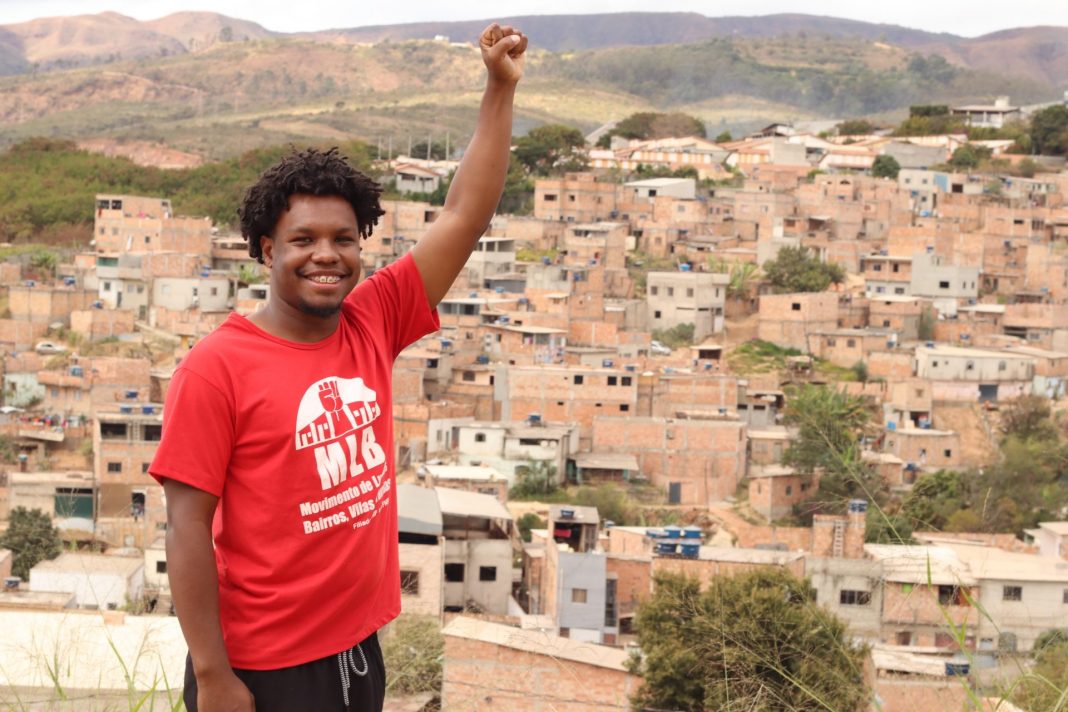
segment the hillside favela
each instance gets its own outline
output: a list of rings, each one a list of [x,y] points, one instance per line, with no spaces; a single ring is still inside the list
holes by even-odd
[[[179,565],[163,486],[151,470],[185,361],[228,320],[266,308],[280,282],[250,253],[236,212],[249,185],[292,150],[336,148],[382,187],[383,215],[361,247],[362,280],[402,260],[434,226],[475,129],[486,72],[478,37],[496,19],[530,37],[515,98],[510,160],[497,212],[437,311],[440,329],[404,348],[393,364],[391,404],[350,373],[299,403],[295,448],[314,448],[325,499],[300,504],[301,531],[280,520],[262,566],[287,537],[318,537],[371,509],[397,521],[387,549],[399,553],[401,615],[380,629],[387,711],[1068,711],[1068,27],[1009,28],[976,37],[810,15],[723,17],[667,12],[537,16],[280,33],[245,19],[194,11],[146,21],[108,12],[0,24],[0,711],[185,710],[187,636],[198,616],[218,622],[219,609],[181,611],[186,584],[167,575]],[[392,470],[350,491],[329,488],[387,459],[374,439],[333,436],[343,415],[354,425],[392,417]],[[263,487],[228,507],[264,508],[282,494]],[[297,587],[311,571],[274,572]],[[340,683],[350,710],[344,652]]]

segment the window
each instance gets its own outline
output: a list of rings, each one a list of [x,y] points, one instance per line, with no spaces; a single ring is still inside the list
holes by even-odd
[[[484,443],[486,440],[486,434],[478,431],[475,435],[474,439],[476,443]]]
[[[143,440],[151,442],[157,442],[161,440],[162,430],[162,424],[145,424],[143,427]]]
[[[403,595],[419,596],[419,571],[408,571],[400,570],[401,591]]]
[[[127,427],[126,423],[111,423],[102,421],[100,424],[101,439],[112,440],[122,440],[127,438]]]
[[[122,462],[108,462],[107,465],[107,472],[112,473],[122,473]]]
[[[853,590],[842,590],[840,593],[840,603],[843,605],[869,605],[871,602],[871,596],[870,592]]]
[[[151,464],[147,462],[143,462],[141,468],[142,475],[143,474],[148,474],[150,465]]]
[[[572,603],[581,603],[583,604],[587,602],[587,590],[585,589],[576,588],[572,590],[572,594],[571,599]]]
[[[948,585],[940,585],[938,588],[938,599],[940,605],[953,606],[961,606],[968,605],[963,590],[956,586]]]
[[[462,375],[462,381],[467,382],[471,382],[475,381],[475,373],[470,371],[464,371]]]
[[[465,565],[461,563],[445,563],[445,578],[446,582],[461,583],[464,581],[464,571]]]
[[[1067,588],[1063,590],[1062,597],[1062,601],[1063,603],[1068,604],[1068,588]]]
[[[628,376],[624,376],[621,380],[621,385],[624,386],[631,386],[632,384],[632,377]]]
[[[848,339],[847,340],[847,347],[850,348],[854,348],[856,344],[856,340],[852,338]]]
[[[903,594],[907,594],[911,593],[913,589],[914,585],[910,583],[903,583],[901,589]]]
[[[951,284],[947,281],[940,281],[939,284],[939,288],[942,289],[949,289],[950,285]]]
[[[801,304],[799,303],[792,303],[791,307],[792,311],[801,311]]]
[[[167,561],[156,561],[156,572],[162,574],[167,573]]]
[[[497,567],[493,566],[480,566],[479,576],[479,580],[485,582],[492,582],[497,580]]]
[[[619,408],[620,412],[629,412],[629,404],[620,404]]]
[[[545,194],[543,199],[547,202],[553,202],[557,201],[557,195],[553,194]]]
[[[832,347],[836,346],[836,339],[832,337],[828,337],[827,340],[827,345],[828,347]]]
[[[654,286],[650,287],[650,293],[653,297],[658,295],[658,288],[657,286]]]
[[[694,289],[692,288],[687,288],[686,292],[686,296],[692,298],[694,295]]]
[[[607,379],[607,385],[612,386],[614,386],[618,384],[618,377],[614,376],[608,376]]]
[[[874,263],[873,265],[872,263],[872,271],[878,272],[882,271],[882,265],[878,263]]]
[[[672,287],[668,287],[667,290],[667,296],[671,297],[674,296],[674,288]]]
[[[949,458],[953,457],[952,456],[952,450],[950,449],[945,449],[944,452],[944,457]]]
[[[661,317],[661,311],[654,311],[654,318],[656,319],[660,319]]]
[[[1003,601],[1022,601],[1022,586],[1003,586]]]
[[[785,489],[785,493],[787,496],[792,495],[792,491],[793,491],[792,485],[787,485]]]
[[[584,382],[584,376],[582,375],[575,375],[573,379],[574,386],[575,385],[582,385]]]
[[[1000,361],[998,367],[998,371],[1003,371],[1007,370],[1007,363],[1004,361]]]

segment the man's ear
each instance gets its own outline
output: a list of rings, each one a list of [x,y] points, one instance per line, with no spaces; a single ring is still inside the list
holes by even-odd
[[[261,252],[264,265],[269,268],[273,261],[273,238],[266,236],[261,236],[259,239]]]

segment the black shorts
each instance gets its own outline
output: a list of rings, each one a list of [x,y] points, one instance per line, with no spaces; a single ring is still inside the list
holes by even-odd
[[[296,666],[274,670],[255,670],[233,669],[236,675],[249,689],[255,700],[257,712],[380,712],[383,706],[385,691],[385,666],[377,635],[373,634],[346,653],[334,655]],[[183,697],[188,712],[197,712],[197,684],[190,658],[187,654]],[[347,694],[343,686],[347,680]],[[357,674],[366,670],[366,675]],[[346,672],[342,673],[343,664]]]

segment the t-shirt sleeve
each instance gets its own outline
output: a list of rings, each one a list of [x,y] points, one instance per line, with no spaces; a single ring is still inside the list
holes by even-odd
[[[378,270],[354,290],[347,299],[357,312],[367,317],[368,323],[383,330],[386,341],[391,347],[391,354],[394,359],[405,348],[424,336],[438,330],[440,326],[437,310],[430,308],[422,279],[412,256],[408,253],[386,267]]]
[[[188,368],[180,368],[175,372],[167,392],[163,415],[162,437],[149,470],[152,477],[162,484],[165,479],[172,479],[221,497],[235,438],[234,408],[231,400],[221,390],[206,379]]]

